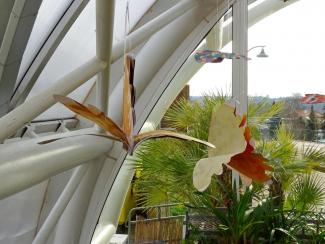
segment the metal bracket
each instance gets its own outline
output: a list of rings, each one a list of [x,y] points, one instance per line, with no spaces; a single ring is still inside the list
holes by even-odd
[[[21,138],[29,137],[30,138],[35,138],[39,137],[35,132],[35,127],[36,126],[32,125],[29,124],[25,126],[25,129],[21,136]]]

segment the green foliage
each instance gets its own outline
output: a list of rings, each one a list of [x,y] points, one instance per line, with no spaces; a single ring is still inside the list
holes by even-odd
[[[266,123],[270,118],[275,117],[280,113],[283,108],[284,104],[283,102],[279,102],[271,104],[269,102],[267,99],[264,99],[258,102],[251,101],[249,102],[248,111],[248,123],[250,127],[253,138],[257,140],[261,140],[262,136],[260,132],[260,128],[266,127]],[[274,128],[274,132],[276,129],[278,128]]]
[[[141,171],[141,177],[136,181],[137,193],[139,203],[146,206],[159,204],[166,202],[183,202],[196,201],[195,190],[192,181],[192,175],[195,164],[200,159],[207,156],[207,150],[205,146],[196,143],[186,142],[174,139],[167,138],[165,139],[153,140],[145,142],[135,152],[136,157],[134,161],[135,167]],[[221,104],[225,101],[225,96],[206,96],[202,103],[191,103],[186,100],[180,100],[166,114],[165,118],[170,126],[186,133],[190,135],[204,140],[208,140],[208,132],[210,125],[211,114],[214,107]],[[217,194],[217,192],[211,188],[210,190]]]
[[[239,198],[237,197],[236,190],[230,189],[226,189],[227,197],[230,199],[231,203],[225,211],[215,208],[213,203],[216,199],[215,197],[209,194],[205,193],[200,193],[203,205],[206,212],[215,216],[218,220],[218,227],[216,231],[222,238],[229,241],[229,243],[244,243],[248,241],[257,241],[258,236],[256,231],[264,222],[263,220],[258,218],[257,215],[256,208],[252,208],[252,203],[254,192],[251,188],[247,188],[244,192]],[[225,186],[218,180],[219,187],[224,188]]]
[[[299,175],[291,185],[288,191],[288,195],[286,199],[285,207],[288,209],[294,209],[299,211],[314,210],[319,206],[323,205],[325,199],[324,184],[319,176],[312,174]]]
[[[135,153],[134,165],[140,173],[140,177],[135,181],[138,200],[139,205],[148,206],[171,202],[181,202],[203,207],[202,211],[215,215],[220,222],[218,230],[218,234],[232,243],[240,243],[244,241],[255,243],[262,243],[266,240],[270,243],[289,243],[297,239],[302,230],[308,227],[304,218],[298,214],[293,215],[290,219],[286,218],[281,204],[277,204],[277,201],[286,199],[284,206],[287,209],[295,208],[299,210],[313,209],[323,202],[324,196],[319,180],[307,175],[314,170],[325,172],[325,152],[314,145],[297,145],[294,135],[284,124],[280,125],[274,132],[274,137],[266,140],[261,133],[259,128],[265,128],[268,118],[276,116],[281,113],[282,103],[269,104],[266,100],[258,103],[250,103],[248,111],[248,122],[253,138],[257,141],[254,149],[268,159],[268,164],[272,165],[274,169],[272,173],[273,184],[279,184],[280,191],[269,196],[265,192],[266,188],[260,185],[254,184],[252,188],[245,190],[238,199],[235,191],[220,181],[218,177],[214,176],[208,189],[203,193],[198,193],[193,186],[192,179],[193,168],[199,159],[207,156],[207,148],[199,144],[171,139],[162,139],[148,141],[139,146]],[[192,103],[186,100],[181,100],[168,110],[165,118],[169,126],[190,135],[204,140],[208,140],[211,114],[214,107],[223,103],[227,97],[222,94],[210,96],[205,96],[202,102],[196,102]],[[216,206],[224,206],[229,205],[227,212],[220,211]],[[257,204],[253,208],[252,203],[253,198]]]

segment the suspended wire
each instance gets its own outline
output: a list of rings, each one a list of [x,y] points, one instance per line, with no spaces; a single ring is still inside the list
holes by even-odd
[[[129,49],[130,45],[132,44],[127,42],[127,37],[130,30],[130,23],[129,4],[129,0],[127,0],[126,7],[125,18],[124,35],[124,49],[123,53],[125,57],[127,49],[127,44]]]

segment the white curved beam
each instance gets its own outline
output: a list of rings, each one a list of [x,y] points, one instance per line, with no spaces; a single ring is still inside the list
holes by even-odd
[[[135,85],[137,92],[136,112],[138,116],[137,122],[135,127],[136,131],[139,131],[147,117],[165,88],[167,87],[171,77],[173,77],[197,44],[215,23],[214,19],[221,16],[215,16],[215,1],[204,1],[205,4],[192,9],[182,16],[177,19],[150,38],[137,55],[136,60]],[[80,243],[88,243],[91,239],[91,235],[97,223],[96,215],[98,216],[107,197],[107,193],[112,189],[112,183],[121,184],[121,181],[115,180],[125,156],[126,155],[117,148],[115,152],[117,159],[113,169],[109,167],[106,170],[105,165],[98,179],[99,182],[104,181],[102,184],[98,184],[94,190],[94,194],[90,203],[81,236]],[[121,88],[121,80],[111,96],[115,101],[110,101],[110,106],[120,106]],[[110,110],[110,116],[116,118],[120,117],[118,109],[114,111]],[[108,206],[112,205],[113,195],[107,203]],[[116,220],[111,219],[113,227]],[[154,59],[152,50],[155,50]],[[225,3],[222,7],[226,7]]]
[[[86,135],[82,135],[74,137],[70,137],[47,144],[43,145],[36,144],[37,142],[46,139],[57,137],[57,135],[47,137],[25,140],[18,142],[0,145],[0,177],[1,181],[0,188],[0,199],[13,194],[41,182],[46,179],[59,173],[65,171],[92,159],[104,154],[110,150],[112,146],[112,141],[105,138]],[[61,133],[62,136],[74,135],[80,133],[80,131],[75,132]],[[86,132],[91,130],[82,130]]]
[[[14,89],[18,71],[20,66],[23,54],[33,27],[37,12],[43,0],[30,1],[32,0],[15,0],[12,9],[3,38],[0,49],[0,116],[1,116],[7,113],[9,108],[10,99]]]
[[[37,55],[31,64],[23,78],[19,81],[19,85],[15,89],[14,93],[10,101],[10,105],[9,109],[11,110],[24,102],[34,85],[42,71],[45,66],[52,56],[58,46],[72,25],[78,17],[89,1],[90,0],[74,0],[62,17],[59,22],[51,32],[49,36],[43,44]]]
[[[122,41],[114,45],[112,55],[112,62],[114,62],[122,56],[124,52],[124,43],[126,47],[126,52],[130,51],[139,45],[146,40],[151,36],[162,28],[188,11],[198,5],[198,0],[183,0],[175,6],[156,17],[156,18],[145,24],[131,33],[126,37],[126,43]]]
[[[68,182],[54,206],[41,227],[32,243],[33,244],[45,244],[48,239],[50,235],[69,202],[86,172],[87,172],[89,166],[89,162],[76,168]]]
[[[193,58],[189,57],[184,64],[181,69],[176,75],[173,79],[172,83],[165,90],[162,98],[158,100],[158,102],[150,114],[148,121],[154,124],[158,124],[161,119],[172,102],[179,92],[190,79],[202,66],[196,63]],[[109,215],[111,220],[104,223],[99,224],[98,228],[94,236],[94,240],[101,240],[101,238],[105,239],[111,234],[110,231],[107,231],[115,228],[117,219],[113,215]],[[250,14],[250,21],[249,26],[251,26],[260,20],[260,15],[257,13],[263,9],[265,11],[268,5],[261,4],[261,6],[252,10]],[[227,31],[227,25],[223,30],[215,31],[221,34],[217,38],[218,43],[215,43],[221,48],[229,42],[229,35],[221,35]],[[105,205],[108,206],[112,201],[110,197],[115,195],[114,191],[111,191],[108,199]],[[117,179],[114,185],[120,184],[124,183]],[[111,206],[112,207],[111,211],[118,208]],[[277,6],[281,6],[281,3],[277,2]],[[127,166],[122,166],[122,171]],[[264,15],[263,18],[267,17],[269,15]],[[107,214],[107,212],[103,212],[103,215]],[[209,44],[213,44],[210,40]],[[125,188],[129,187],[126,184]]]

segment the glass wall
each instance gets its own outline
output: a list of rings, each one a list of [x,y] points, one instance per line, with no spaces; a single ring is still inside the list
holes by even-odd
[[[324,97],[325,93],[323,59],[325,52],[325,48],[323,44],[325,37],[325,31],[321,24],[325,22],[325,17],[321,10],[325,7],[325,2],[321,0],[301,0],[272,14],[251,27],[249,31],[249,47],[253,49],[248,53],[251,58],[248,68],[248,92],[251,104],[257,104],[261,107],[259,112],[251,113],[251,119],[257,122],[266,122],[259,124],[259,128],[265,138],[274,138],[278,126],[285,126],[293,135],[296,140],[325,142],[325,101]],[[268,57],[262,58],[255,57],[261,52],[261,48],[253,48],[253,46],[265,45],[265,51]],[[310,95],[305,98],[305,94],[320,94],[321,96]],[[275,109],[279,112],[274,113]]]
[[[221,63],[212,63],[200,64],[196,63],[196,67],[193,69],[194,73],[193,77],[189,80],[188,84],[190,89],[190,95],[193,100],[198,99],[205,94],[221,94],[231,96],[232,88],[232,60],[228,59],[224,59]],[[202,41],[197,48],[189,58],[191,62],[195,62],[194,58],[194,54],[199,50],[206,50],[226,52],[232,52],[232,27],[231,8],[216,24]]]

